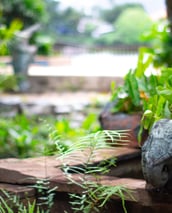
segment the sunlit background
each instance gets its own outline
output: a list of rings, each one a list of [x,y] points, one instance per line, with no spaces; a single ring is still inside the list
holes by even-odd
[[[150,33],[152,25],[166,19],[166,9],[165,0],[156,0],[156,2],[152,0],[100,0],[85,1],[69,0],[41,0],[36,3],[31,2],[30,6],[25,5],[17,7],[13,1],[9,5],[6,1],[2,1],[2,13],[4,16],[2,20],[2,26],[6,25],[9,26],[11,22],[17,19],[21,22],[22,29],[26,29],[34,24],[39,23],[41,26],[28,41],[37,46],[37,53],[28,71],[29,75],[56,76],[124,76],[130,68],[135,68],[137,61],[138,53],[138,49],[143,46],[148,46],[152,43],[145,38],[144,35]],[[11,51],[3,49],[0,55],[8,55]],[[7,66],[6,71],[11,72],[13,67]]]

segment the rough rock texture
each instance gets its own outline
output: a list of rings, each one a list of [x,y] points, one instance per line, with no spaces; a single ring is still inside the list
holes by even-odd
[[[170,180],[171,182],[172,174],[172,120],[165,119],[161,119],[153,125],[149,136],[142,148],[142,162],[143,174],[148,184],[151,184],[153,187],[158,188],[163,188]]]
[[[34,188],[31,187],[35,184],[38,179],[43,178],[48,178],[51,188],[56,187],[56,194],[53,207],[51,212],[63,213],[66,211],[70,213],[74,212],[70,209],[68,193],[82,193],[82,189],[77,185],[74,182],[81,182],[81,174],[71,174],[71,176],[74,181],[72,184],[61,171],[61,162],[56,159],[56,155],[51,157],[44,157],[24,159],[0,159],[0,189],[4,189],[10,192],[19,195],[24,201],[33,200],[36,198],[37,194]],[[114,147],[107,150],[101,150],[96,157],[94,163],[107,159],[115,157],[118,157],[117,167],[112,167],[111,170],[113,174],[104,176],[105,175],[99,176],[99,183],[108,186],[117,186],[121,185],[127,187],[131,192],[131,196],[126,196],[126,205],[128,213],[143,213],[147,212],[154,213],[160,213],[165,210],[166,213],[170,213],[172,208],[172,196],[168,194],[156,193],[154,192],[150,193],[145,189],[146,183],[143,179],[139,179],[128,177],[124,177],[127,171],[137,165],[132,163],[128,164],[132,159],[136,159],[140,154],[140,150],[124,147]],[[112,196],[109,205],[104,213],[116,212],[123,212],[121,205],[117,205],[121,202],[117,196]],[[87,150],[83,152],[74,154],[84,162],[84,156],[86,156]],[[98,177],[90,176],[85,176],[89,180],[94,180]],[[116,177],[120,170],[121,176]],[[74,166],[79,162],[73,161]],[[140,163],[139,158],[138,161]]]
[[[113,102],[109,102],[104,108],[100,114],[99,119],[102,129],[109,130],[128,130],[129,134],[128,140],[130,141],[129,146],[133,147],[137,147],[139,146],[138,137],[138,133],[140,128],[140,124],[142,115],[141,113],[134,113],[130,114],[121,112],[117,113],[113,113],[113,107],[114,107],[116,103],[115,101]],[[143,131],[142,135],[141,144],[143,144],[147,137],[147,132],[145,131]]]

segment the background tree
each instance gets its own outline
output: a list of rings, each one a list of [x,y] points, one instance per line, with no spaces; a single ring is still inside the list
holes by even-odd
[[[170,0],[165,0],[166,4],[167,16],[170,23],[171,33],[172,31],[172,1]]]
[[[112,24],[117,20],[121,13],[125,11],[125,10],[130,8],[133,9],[137,8],[141,9],[139,8],[143,9],[143,6],[141,4],[137,3],[125,3],[127,4],[118,5],[114,5],[113,4],[112,9],[101,10],[101,14],[100,15],[103,20],[111,24]]]
[[[118,17],[112,25],[114,30],[109,33],[107,33],[103,35],[97,40],[98,44],[109,45],[109,46],[121,44],[124,45],[140,45],[144,43],[141,39],[141,35],[150,29],[152,25],[152,22],[147,14],[142,7],[135,7],[133,8],[129,8],[124,10]]]
[[[43,0],[1,0],[0,3],[0,38],[1,42],[0,49],[1,54],[9,54],[9,49],[8,47],[16,31],[20,29],[21,30],[26,28],[34,24],[39,23],[43,24],[47,22],[48,20],[48,14],[46,8],[46,2]]]
[[[135,8],[131,9],[128,9],[123,12],[118,18],[116,22],[114,24],[115,30],[114,37],[114,41],[117,42],[129,45],[138,44],[142,43],[140,37],[141,39],[141,35],[147,31],[150,30],[152,23],[149,17],[143,9],[139,8]]]
[[[2,15],[2,20],[0,21],[8,26],[9,26],[11,22],[15,19],[21,20],[23,22],[23,26],[24,28],[29,26],[37,22],[44,22],[48,19],[48,15],[46,11],[46,5],[44,1],[42,0],[1,0],[0,3],[0,7]]]

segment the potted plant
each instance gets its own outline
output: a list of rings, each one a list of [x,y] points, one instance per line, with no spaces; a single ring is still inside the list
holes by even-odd
[[[115,83],[112,84],[112,93],[110,102],[103,110],[99,118],[101,125],[103,129],[130,129],[130,138],[132,146],[140,146],[145,140],[147,136],[149,130],[153,123],[159,119],[164,117],[168,118],[171,116],[172,100],[172,69],[165,68],[160,71],[153,68],[152,65],[153,55],[148,53],[145,48],[141,48],[139,54],[138,61],[136,69],[129,71],[125,77],[123,85],[115,89]]]

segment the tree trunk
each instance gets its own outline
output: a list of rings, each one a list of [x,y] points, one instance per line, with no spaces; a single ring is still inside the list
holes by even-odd
[[[167,17],[170,23],[170,28],[172,33],[172,0],[165,0],[166,2],[166,3]]]

